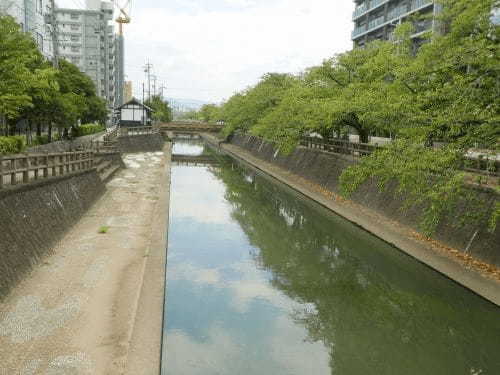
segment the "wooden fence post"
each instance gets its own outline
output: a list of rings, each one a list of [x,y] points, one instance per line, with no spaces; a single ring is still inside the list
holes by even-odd
[[[46,151],[44,159],[45,161],[43,171],[43,176],[44,178],[48,178],[49,174],[49,153],[47,152]]]
[[[30,163],[29,156],[26,152],[24,159],[24,163],[23,179],[23,183],[28,183],[29,181],[29,177]]]
[[[3,177],[4,179],[3,170],[3,157],[4,156],[0,155],[0,189],[4,188],[3,187]]]

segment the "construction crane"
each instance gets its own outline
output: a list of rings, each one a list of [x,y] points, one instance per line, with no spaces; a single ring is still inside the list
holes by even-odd
[[[115,6],[119,11],[119,15],[116,19],[115,21],[119,24],[119,35],[123,35],[123,25],[125,24],[129,24],[131,21],[130,15],[129,17],[131,6],[131,0],[127,0],[122,7],[117,0],[113,0],[113,2]]]

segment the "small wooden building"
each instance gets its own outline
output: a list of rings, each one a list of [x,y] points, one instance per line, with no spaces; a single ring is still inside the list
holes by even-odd
[[[119,107],[115,111],[118,126],[123,127],[130,127],[147,126],[151,125],[152,121],[152,117],[153,109],[145,105],[139,101],[135,98],[133,98]]]

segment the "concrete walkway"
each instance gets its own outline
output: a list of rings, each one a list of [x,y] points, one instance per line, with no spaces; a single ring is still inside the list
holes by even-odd
[[[107,192],[82,219],[60,242],[51,255],[17,286],[8,298],[0,304],[0,375],[63,374],[158,374],[161,338],[170,175],[170,143],[162,152],[123,155],[127,168],[117,173],[107,186]]]

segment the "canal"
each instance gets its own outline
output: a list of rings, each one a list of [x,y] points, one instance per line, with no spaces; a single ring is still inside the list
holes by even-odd
[[[215,375],[432,374],[500,374],[500,309],[380,240],[285,187],[257,174],[227,157],[215,155],[212,163],[180,164],[172,166],[171,201],[162,373],[168,375]],[[200,141],[182,140],[174,143],[173,154],[195,155],[212,154]]]

